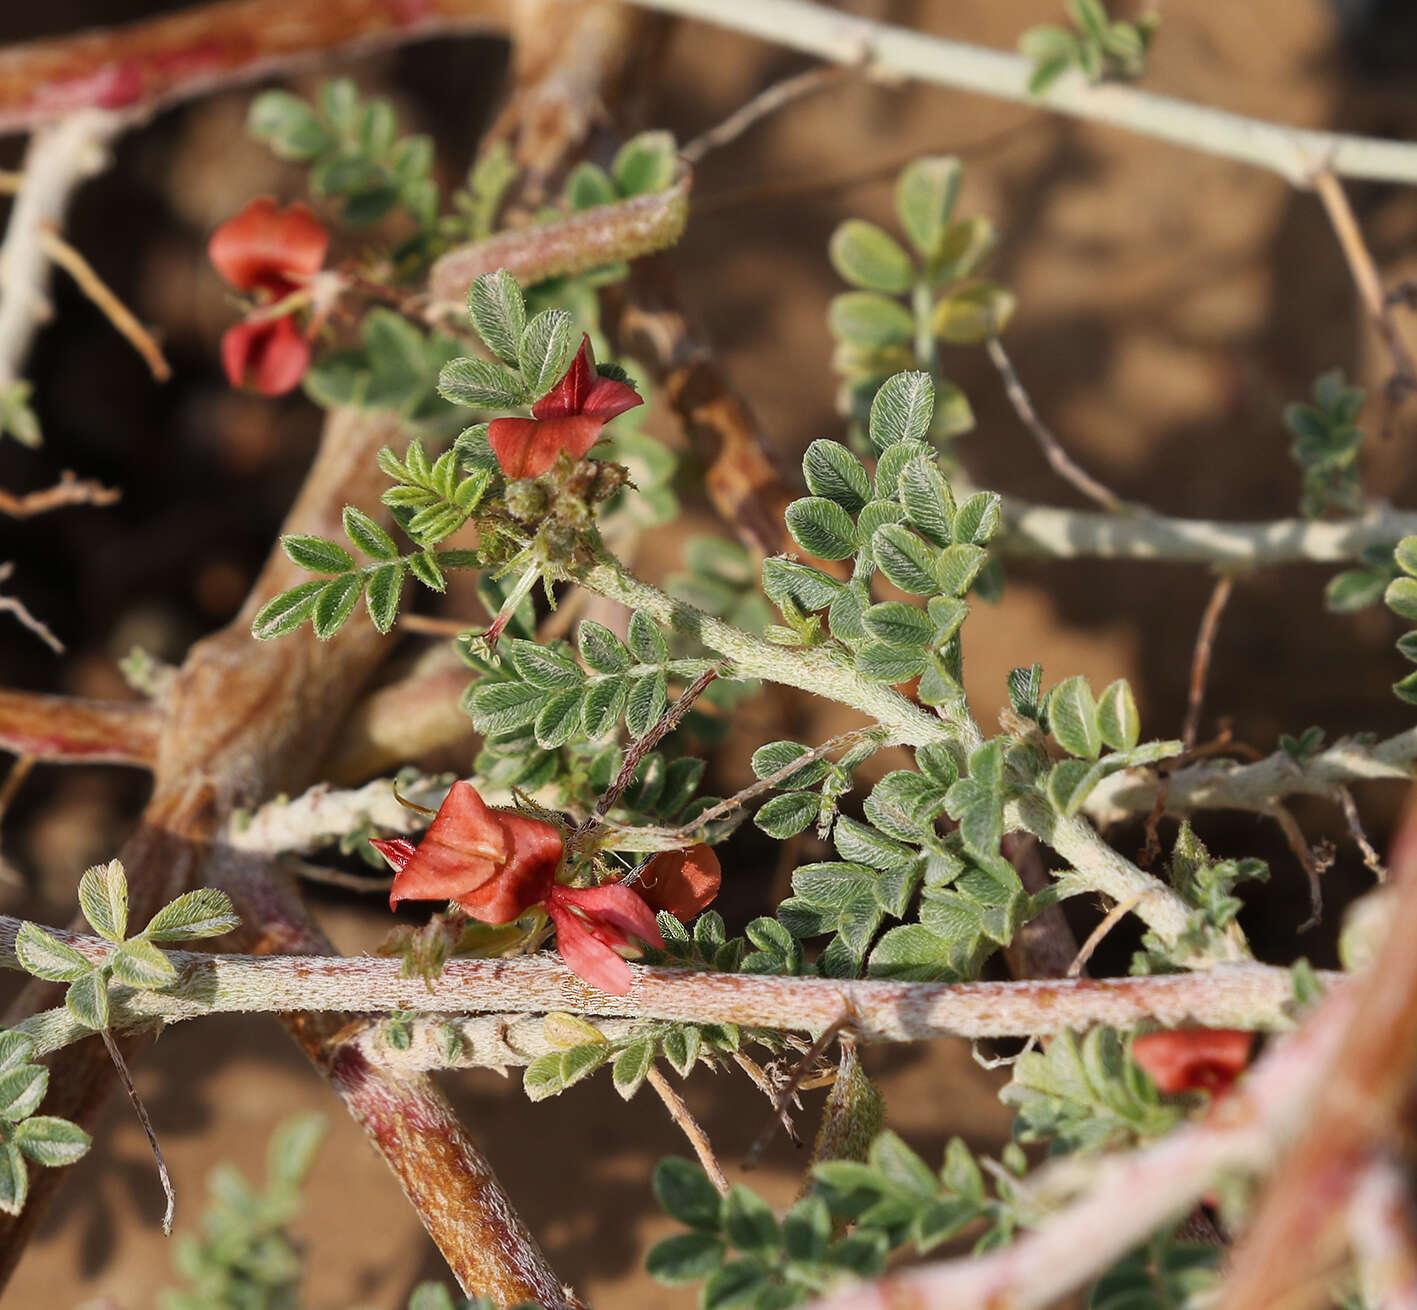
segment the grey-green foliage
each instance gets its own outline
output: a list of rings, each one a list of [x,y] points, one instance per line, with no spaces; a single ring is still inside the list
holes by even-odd
[[[1390,583],[1403,573],[1394,559],[1394,543],[1365,546],[1359,553],[1360,567],[1341,571],[1333,576],[1326,585],[1324,595],[1326,609],[1335,613],[1352,613],[1376,604],[1382,600]]]
[[[1123,1258],[1100,1278],[1090,1291],[1087,1310],[1179,1310],[1202,1303],[1200,1299],[1216,1285],[1220,1261],[1225,1253],[1224,1246],[1181,1241],[1175,1230],[1169,1229],[1158,1234]]]
[[[766,635],[784,644],[819,644],[829,638],[848,649],[857,672],[877,682],[900,683],[919,677],[918,699],[934,706],[961,699],[959,630],[970,610],[965,599],[988,561],[987,545],[1000,523],[999,497],[982,491],[957,504],[932,448],[925,443],[934,410],[936,389],[928,374],[906,371],[881,383],[871,403],[868,432],[878,456],[873,474],[843,444],[814,441],[803,458],[803,474],[811,495],[793,502],[785,511],[788,530],[802,550],[823,560],[852,560],[851,576],[844,580],[795,560],[776,558],[763,562],[763,589],[785,620]],[[874,601],[869,588],[877,571],[894,586],[924,602]]]
[[[1354,515],[1363,511],[1364,498],[1358,461],[1364,435],[1356,424],[1364,404],[1364,389],[1347,384],[1342,369],[1334,369],[1320,376],[1314,384],[1312,403],[1294,403],[1286,408],[1283,419],[1295,438],[1291,451],[1302,472],[1301,510],[1305,517],[1317,519],[1331,512]]]
[[[954,218],[962,177],[961,163],[955,157],[926,157],[913,162],[898,176],[896,208],[910,251],[882,228],[865,220],[851,219],[836,228],[828,249],[834,268],[854,289],[833,299],[827,319],[837,343],[832,365],[843,380],[838,407],[857,422],[865,419],[877,390],[885,379],[902,368],[932,369],[938,344],[973,345],[1001,332],[1015,308],[1014,296],[998,284],[975,276],[998,241],[993,225],[984,217]],[[975,419],[961,389],[941,380],[939,401],[930,424],[917,438],[945,439],[969,430]]]
[[[19,378],[0,387],[0,437],[9,436],[21,444],[35,449],[42,444],[42,434],[39,422],[31,403],[32,384]]]
[[[605,1065],[611,1066],[613,1085],[621,1097],[628,1100],[638,1091],[656,1059],[663,1059],[682,1077],[687,1077],[697,1063],[716,1066],[750,1040],[780,1050],[783,1044],[775,1035],[755,1030],[745,1034],[736,1025],[657,1021],[639,1022],[626,1035],[610,1039],[585,1020],[559,1013],[546,1017],[546,1036],[561,1048],[531,1061],[524,1072],[523,1087],[531,1101],[538,1101],[557,1094]],[[718,934],[722,945],[722,920],[718,920]]]
[[[241,924],[226,893],[207,887],[183,894],[157,912],[139,934],[128,935],[128,890],[123,865],[118,860],[88,869],[79,884],[79,904],[90,925],[113,948],[96,961],[32,922],[23,923],[17,932],[15,950],[20,967],[44,981],[69,984],[64,1001],[71,1014],[85,1026],[96,1030],[109,1026],[109,982],[141,990],[159,990],[177,980],[177,969],[157,944],[216,936],[232,931]]]
[[[1171,886],[1190,910],[1186,928],[1173,944],[1152,933],[1143,934],[1142,949],[1132,960],[1133,973],[1163,972],[1178,966],[1192,955],[1219,950],[1225,937],[1240,934],[1236,920],[1244,902],[1232,892],[1241,881],[1268,881],[1268,866],[1259,858],[1214,861],[1187,820],[1179,829],[1167,869]]]
[[[313,104],[285,90],[267,90],[253,99],[248,116],[248,130],[281,158],[310,166],[310,186],[313,194],[343,200],[342,217],[347,224],[371,224],[401,205],[422,229],[431,227],[436,219],[440,193],[432,178],[433,142],[428,136],[400,136],[392,104],[384,98],[361,99],[354,81],[338,78],[325,84]]]
[[[618,150],[608,170],[588,161],[579,164],[568,174],[563,194],[572,211],[583,211],[637,196],[663,191],[673,184],[678,166],[678,153],[673,134],[657,129],[639,134],[626,141]]]
[[[1390,582],[1384,594],[1384,602],[1395,614],[1411,623],[1417,623],[1417,535],[1400,541],[1394,551],[1394,562],[1401,575]],[[1409,704],[1417,704],[1417,672],[1413,672],[1396,682],[1393,688],[1395,694]],[[1397,648],[1409,662],[1417,663],[1417,632],[1408,632],[1398,639]]]
[[[444,366],[462,353],[463,345],[456,338],[437,331],[423,332],[401,315],[382,306],[369,309],[360,324],[360,344],[323,353],[307,372],[302,382],[308,397],[323,407],[349,406],[393,412],[415,431],[438,435],[457,429],[461,418],[457,409],[438,394],[437,381]]]
[[[14,1216],[20,1213],[27,1197],[29,1164],[54,1167],[71,1165],[87,1152],[92,1138],[76,1124],[59,1117],[35,1115],[48,1089],[49,1069],[32,1062],[35,1044],[28,1035],[13,1031],[0,1031],[0,1211]]]
[[[318,1114],[299,1114],[277,1127],[268,1147],[265,1188],[257,1189],[230,1163],[221,1163],[208,1177],[209,1202],[202,1216],[200,1234],[185,1232],[176,1237],[172,1265],[184,1286],[161,1293],[161,1310],[299,1310],[304,1255],[288,1229],[304,1207],[300,1190],[309,1172],[325,1130],[324,1119]]]
[[[649,1273],[668,1285],[703,1284],[699,1297],[700,1310],[727,1310],[731,1307],[774,1310],[806,1303],[843,1281],[874,1275],[882,1269],[888,1248],[884,1233],[861,1230],[841,1236],[834,1235],[831,1211],[822,1196],[811,1195],[797,1202],[780,1221],[766,1201],[740,1184],[721,1197],[698,1166],[678,1157],[660,1160],[654,1175],[654,1189],[662,1207],[689,1230],[659,1241],[645,1257]]]
[[[1027,30],[1019,40],[1019,52],[1035,62],[1027,87],[1032,95],[1041,95],[1070,68],[1077,68],[1092,83],[1108,80],[1134,80],[1144,73],[1146,55],[1159,25],[1159,15],[1151,11],[1135,22],[1110,19],[1102,0],[1065,0],[1065,8],[1072,27],[1041,25]]]
[[[1014,1064],[1012,1081],[1001,1091],[1001,1099],[1016,1110],[1014,1134],[1020,1142],[1048,1142],[1054,1152],[1088,1151],[1122,1146],[1165,1134],[1181,1120],[1181,1109],[1163,1101],[1151,1080],[1129,1056],[1129,1043],[1113,1029],[1095,1026],[1080,1039],[1068,1032],[1051,1037],[1045,1049],[1025,1052]]]
[[[730,1307],[775,1310],[802,1304],[846,1281],[879,1274],[890,1252],[909,1246],[924,1254],[968,1227],[983,1227],[975,1248],[984,1251],[1009,1240],[1018,1222],[1019,1198],[1013,1181],[1025,1168],[1022,1150],[1010,1145],[990,1188],[979,1165],[959,1138],[949,1142],[942,1168],[933,1171],[892,1131],[875,1136],[863,1161],[837,1160],[816,1165],[809,1191],[779,1219],[766,1202],[743,1185],[721,1198],[699,1167],[683,1159],[667,1158],[657,1166],[653,1184],[661,1206],[688,1230],[660,1241],[646,1256],[649,1272],[667,1285],[702,1283],[698,1300],[702,1310],[726,1310]]]

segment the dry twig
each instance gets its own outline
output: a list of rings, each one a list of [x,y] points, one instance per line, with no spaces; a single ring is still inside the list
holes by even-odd
[[[694,167],[710,152],[735,140],[756,123],[792,103],[839,83],[855,71],[849,67],[827,65],[810,69],[777,82],[755,95],[717,125],[694,138],[680,149],[680,157]]]
[[[656,1065],[651,1063],[647,1079],[665,1105],[671,1117],[684,1133],[709,1179],[720,1194],[727,1196],[729,1184],[708,1136],[689,1110],[687,1106]]]
[[[47,488],[24,494],[16,494],[0,489],[0,513],[13,518],[24,519],[65,507],[79,505],[106,506],[117,502],[122,494],[116,489],[108,488],[94,480],[78,480],[71,471],[64,470],[58,482]]]

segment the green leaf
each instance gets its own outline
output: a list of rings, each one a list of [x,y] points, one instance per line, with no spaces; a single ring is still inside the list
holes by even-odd
[[[599,166],[583,160],[573,168],[566,181],[564,194],[572,209],[579,212],[615,202],[620,197],[609,176]]]
[[[655,1244],[646,1255],[646,1271],[658,1281],[672,1286],[701,1281],[710,1276],[721,1265],[726,1253],[724,1243],[710,1232],[688,1232],[674,1235]]]
[[[768,598],[781,607],[784,601],[790,601],[806,614],[828,608],[846,584],[810,566],[779,558],[768,558],[763,561],[762,570],[763,589]]]
[[[623,1099],[628,1100],[638,1091],[649,1071],[653,1061],[654,1047],[647,1038],[629,1043],[615,1060],[612,1070],[612,1079],[615,1089]]]
[[[398,548],[390,535],[368,515],[353,506],[346,506],[343,512],[343,524],[346,534],[355,546],[372,559],[384,561],[398,560],[399,554]]]
[[[596,741],[606,736],[615,728],[624,712],[628,697],[628,687],[625,679],[618,677],[608,677],[591,686],[585,695],[582,704],[582,729],[587,739]]]
[[[66,991],[65,1005],[76,1020],[88,1028],[97,1030],[107,1027],[109,1019],[109,998],[106,973],[101,969],[91,969],[88,975],[71,983]]]
[[[948,596],[961,597],[967,593],[988,560],[988,555],[982,548],[968,544],[957,544],[948,547],[938,555],[936,589]]]
[[[544,703],[534,722],[534,733],[538,745],[547,750],[557,749],[577,735],[581,728],[583,716],[583,691],[577,688],[555,693]]]
[[[355,558],[337,544],[310,534],[288,534],[281,537],[281,544],[288,557],[297,565],[310,571],[325,574],[341,574],[357,568]]]
[[[956,543],[986,546],[997,532],[1001,519],[1001,498],[995,492],[977,492],[961,503],[955,513],[953,525],[953,536]]]
[[[1016,296],[995,283],[981,282],[963,288],[938,302],[930,323],[934,335],[947,343],[959,345],[975,345],[1002,333],[1017,304]]]
[[[896,205],[903,227],[918,252],[928,260],[935,254],[951,217],[959,194],[962,178],[961,162],[955,157],[926,157],[914,161],[901,172],[897,185]]]
[[[901,525],[887,524],[877,530],[872,540],[872,553],[878,567],[893,585],[910,594],[932,594],[940,590],[937,575],[939,552]]]
[[[36,1110],[43,1100],[48,1087],[49,1072],[46,1067],[35,1065],[26,1065],[0,1076],[0,1118],[12,1124],[26,1118]]]
[[[35,1050],[35,1041],[29,1035],[11,1030],[0,1030],[0,1075],[7,1074],[30,1060]]]
[[[699,1166],[679,1157],[667,1157],[659,1161],[654,1169],[652,1183],[655,1194],[662,1208],[672,1217],[689,1228],[716,1234],[720,1229],[720,1196]]]
[[[751,766],[757,778],[763,779],[774,775],[786,768],[795,760],[810,754],[809,748],[799,743],[788,741],[776,741],[758,748],[751,757]],[[802,768],[779,781],[778,786],[785,788],[804,788],[813,786],[827,776],[831,766],[824,760],[819,759],[806,763]]]
[[[502,366],[485,360],[463,357],[444,364],[439,374],[438,393],[450,403],[479,409],[506,410],[521,405],[528,398],[521,379]]]
[[[953,538],[952,526],[955,514],[955,503],[949,484],[932,458],[922,457],[910,461],[900,470],[896,493],[912,525],[926,539],[941,547],[950,545]]]
[[[297,629],[310,617],[326,584],[323,579],[312,579],[276,596],[260,609],[252,621],[252,634],[258,640],[269,640],[285,635]]]
[[[928,664],[927,652],[919,647],[905,647],[889,645],[883,642],[870,642],[860,648],[855,655],[855,669],[861,675],[872,680],[892,684],[898,684],[920,676]]]
[[[640,662],[647,665],[663,665],[669,660],[669,651],[667,643],[654,620],[642,610],[636,610],[631,617],[627,635],[631,650]]]
[[[868,433],[873,446],[880,452],[903,441],[924,442],[928,436],[934,405],[934,385],[928,373],[919,371],[897,373],[883,382],[871,404]],[[877,495],[891,494],[881,489],[879,468]]]
[[[840,225],[833,234],[829,244],[829,253],[832,264],[843,279],[862,289],[898,295],[909,290],[913,280],[914,272],[910,257],[893,238],[876,225],[859,219],[851,219]]]
[[[550,694],[541,688],[517,682],[482,682],[474,685],[467,696],[465,704],[478,731],[489,736],[496,736],[522,728],[534,721]]]
[[[955,981],[961,978],[960,962],[946,940],[920,924],[906,924],[887,930],[872,951],[868,962],[867,973],[869,977],[905,981]]]
[[[660,671],[636,679],[630,686],[625,713],[625,724],[633,737],[642,737],[663,714],[667,706],[667,680],[664,672]]]
[[[1049,799],[1057,810],[1065,816],[1071,816],[1076,813],[1104,775],[1106,771],[1103,763],[1092,763],[1079,759],[1066,759],[1054,764],[1047,777],[1046,786]]]
[[[1097,707],[1087,679],[1079,675],[1068,679],[1056,686],[1049,694],[1047,702],[1048,720],[1052,734],[1059,744],[1072,755],[1089,760],[1096,759],[1100,753],[1103,741],[1099,725]]]
[[[314,1163],[316,1154],[328,1128],[328,1123],[324,1115],[314,1111],[293,1114],[282,1120],[273,1134],[267,1148],[267,1174],[271,1181],[290,1187],[296,1187],[303,1183]]]
[[[337,144],[334,134],[325,126],[312,108],[301,98],[285,90],[269,90],[258,95],[252,102],[247,115],[247,130],[251,136],[265,143],[279,158],[294,162],[308,162],[334,149]]]
[[[907,308],[900,301],[872,292],[853,291],[839,294],[830,302],[827,319],[830,330],[836,337],[856,347],[872,350],[878,350],[911,345],[914,334],[914,322]]]
[[[400,604],[405,567],[401,561],[394,561],[374,568],[368,572],[365,599],[370,617],[376,630],[382,634],[388,634],[396,620]]]
[[[742,1258],[726,1262],[706,1281],[700,1293],[699,1304],[700,1310],[730,1310],[734,1307],[756,1306],[760,1304],[759,1298],[772,1287],[771,1275],[758,1259]]]
[[[935,627],[928,615],[916,607],[902,602],[884,602],[872,606],[863,613],[863,623],[867,631],[881,642],[897,646],[924,647],[931,645]]]
[[[543,689],[559,691],[580,689],[584,684],[585,674],[572,658],[558,646],[542,646],[533,641],[516,638],[504,638],[503,647],[519,677],[525,681]]]
[[[677,164],[677,148],[672,134],[666,131],[648,131],[636,135],[621,146],[612,163],[611,171],[621,195],[628,197],[662,191],[673,185]]]
[[[77,1125],[57,1116],[31,1116],[18,1125],[15,1132],[15,1143],[26,1157],[38,1164],[49,1167],[62,1167],[74,1163],[86,1153],[91,1145],[92,1138]]]
[[[347,621],[359,599],[365,580],[365,574],[356,572],[343,575],[327,583],[317,597],[312,617],[312,623],[316,636],[323,641],[332,637]]]
[[[507,365],[517,367],[520,359],[519,347],[526,324],[526,312],[522,292],[515,278],[505,268],[481,275],[474,282],[468,293],[468,309],[473,325],[487,346]]]
[[[180,895],[154,915],[143,931],[142,936],[153,942],[188,940],[216,936],[233,931],[242,923],[226,893],[212,888],[200,888]]]
[[[446,590],[446,579],[441,567],[439,559],[455,552],[436,552],[431,549],[426,549],[419,553],[409,557],[407,562],[410,573],[421,583],[436,592],[441,593]]]
[[[592,1043],[550,1053],[534,1060],[525,1069],[523,1079],[524,1090],[531,1101],[536,1102],[557,1094],[588,1075],[610,1058],[612,1050],[608,1043]]]
[[[724,1234],[735,1247],[748,1252],[771,1252],[782,1243],[778,1224],[770,1208],[764,1200],[743,1185],[734,1185],[722,1202],[722,1229]]]
[[[871,481],[863,465],[846,447],[836,442],[818,439],[807,448],[802,465],[805,481],[813,496],[827,499],[837,504],[848,514],[858,513],[871,497]]]
[[[9,1142],[0,1153],[0,1211],[17,1216],[23,1208],[28,1192],[28,1178],[26,1166],[18,1145]]]
[[[795,541],[805,550],[816,557],[827,560],[845,559],[855,552],[858,545],[855,527],[847,511],[834,501],[815,495],[792,502],[787,508],[785,515],[786,524]]]
[[[78,890],[78,900],[85,918],[95,931],[110,942],[121,942],[126,934],[128,911],[128,888],[123,865],[116,859],[107,864],[91,866],[81,878]]]
[[[17,932],[15,948],[17,960],[22,968],[32,975],[49,982],[74,982],[89,975],[94,966],[85,956],[75,949],[61,942],[36,924],[27,921],[21,924]]]
[[[1129,750],[1137,744],[1140,734],[1140,720],[1135,700],[1130,687],[1125,679],[1117,679],[1102,692],[1098,702],[1097,721],[1103,743],[1117,750]]]
[[[113,976],[119,982],[135,988],[144,989],[160,988],[171,984],[177,977],[177,970],[169,958],[149,941],[138,938],[125,944],[109,958]]]
[[[1384,604],[1399,616],[1413,622],[1417,622],[1417,579],[1409,577],[1402,577],[1390,582],[1384,594]]]
[[[812,791],[799,791],[786,793],[772,798],[762,806],[754,817],[755,824],[770,836],[778,840],[784,840],[803,831],[816,819],[820,806],[820,798]]]
[[[940,287],[971,276],[995,248],[998,238],[994,225],[987,217],[978,216],[954,222],[948,226],[931,267],[932,280]]]
[[[559,309],[548,309],[537,314],[527,325],[521,338],[519,354],[522,372],[533,395],[542,396],[565,374],[572,345],[572,321],[569,312]]]
[[[577,635],[578,648],[585,663],[596,672],[609,675],[622,673],[630,668],[633,661],[629,650],[612,631],[593,620],[583,620],[579,625]]]
[[[1393,555],[1394,561],[1401,570],[1410,576],[1417,577],[1417,535],[1406,537],[1399,541],[1394,549]]]

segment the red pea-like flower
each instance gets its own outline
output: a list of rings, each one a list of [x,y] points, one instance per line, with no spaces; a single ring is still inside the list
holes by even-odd
[[[241,212],[219,226],[209,241],[208,254],[216,270],[232,287],[253,297],[258,304],[244,320],[224,333],[221,350],[224,369],[233,387],[249,384],[261,394],[275,396],[292,390],[309,368],[311,348],[288,313],[272,317],[262,307],[275,305],[306,286],[321,270],[329,245],[329,232],[308,207],[298,202],[281,211],[271,196],[254,198]]]
[[[687,849],[661,852],[651,859],[632,886],[653,910],[663,910],[686,922],[702,911],[717,896],[721,883],[721,867],[715,852],[708,845],[700,844]]]
[[[1217,1095],[1229,1089],[1248,1065],[1254,1035],[1248,1031],[1221,1029],[1178,1029],[1145,1034],[1134,1039],[1131,1050],[1133,1059],[1152,1079],[1161,1093],[1172,1094],[1201,1090]]]
[[[549,470],[563,450],[577,460],[585,455],[598,439],[606,422],[644,402],[632,385],[597,374],[588,334],[584,337],[571,366],[559,382],[532,406],[532,418],[502,418],[490,422],[487,438],[505,476],[512,480],[539,476]]]
[[[554,878],[564,850],[561,833],[552,823],[488,807],[471,784],[461,780],[453,786],[423,838],[416,846],[404,839],[375,840],[371,843],[397,872],[390,895],[391,909],[404,900],[451,900],[479,921],[496,925],[510,923],[536,905],[544,909],[556,927],[558,948],[568,967],[591,984],[613,994],[625,994],[632,979],[622,954],[639,954],[632,938],[660,948],[664,945],[651,908],[631,888],[613,884],[579,890],[557,885]]]

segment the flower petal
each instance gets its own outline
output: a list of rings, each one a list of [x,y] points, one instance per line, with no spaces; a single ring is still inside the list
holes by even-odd
[[[562,450],[577,459],[585,455],[599,437],[605,421],[599,418],[574,416],[546,420],[511,418],[493,420],[489,426],[488,441],[505,476],[513,480],[540,476],[551,468]]]
[[[717,856],[709,846],[701,844],[685,850],[661,852],[652,859],[632,886],[652,909],[666,911],[687,922],[714,900],[721,886],[721,867]]]
[[[307,280],[322,267],[329,247],[329,232],[308,207],[298,202],[281,211],[269,195],[253,199],[241,212],[217,227],[209,241],[208,255],[220,275],[233,286],[246,292],[262,287],[275,290]]]
[[[587,333],[568,371],[556,385],[532,406],[533,417],[543,420],[580,416],[588,416],[607,421],[644,401],[634,388],[626,383],[602,376],[596,372],[589,338]]]
[[[551,891],[563,848],[560,832],[550,823],[507,812],[497,812],[510,848],[505,862],[496,876],[455,898],[460,906],[475,918],[485,923],[498,925],[512,922],[532,906],[544,901]]]
[[[611,995],[624,995],[630,990],[632,975],[628,964],[567,905],[554,894],[567,889],[557,888],[546,904],[556,928],[558,950],[567,967],[586,982]]]
[[[568,904],[581,912],[591,921],[592,927],[601,929],[606,939],[614,945],[628,944],[628,937],[634,937],[651,946],[662,948],[664,943],[652,909],[633,888],[617,883],[610,883],[595,887],[579,889],[560,886],[553,888],[550,899],[552,903]]]
[[[392,839],[371,839],[370,844],[396,872],[401,872],[416,852],[416,846],[406,839],[396,838]]]
[[[307,370],[311,360],[311,348],[288,315],[274,320],[247,321],[233,325],[223,334],[221,352],[224,369],[232,387],[249,385],[262,395],[275,396],[286,394],[297,386]]]
[[[476,889],[498,872],[510,853],[500,814],[487,807],[471,784],[461,781],[454,783],[412,857],[396,877],[390,899],[391,906],[402,900],[449,900]]]
[[[1223,1092],[1234,1082],[1248,1064],[1254,1034],[1244,1030],[1180,1029],[1149,1033],[1135,1038],[1132,1044],[1132,1057],[1164,1094],[1175,1094],[1197,1090]]]

